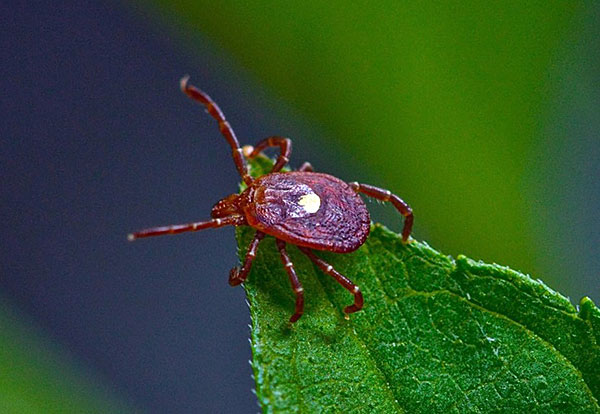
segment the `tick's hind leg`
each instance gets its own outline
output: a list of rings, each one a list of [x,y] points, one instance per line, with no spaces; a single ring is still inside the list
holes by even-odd
[[[296,274],[293,264],[290,259],[285,248],[286,244],[283,240],[277,239],[277,246],[279,250],[282,262],[288,275],[293,289],[296,296],[295,313],[291,316],[290,321],[292,323],[296,322],[303,314],[304,306],[304,301],[303,288]]]
[[[255,146],[252,152],[248,158],[252,159],[265,149],[269,147],[280,147],[280,154],[271,172],[278,172],[289,162],[289,158],[291,154],[291,150],[292,146],[291,139],[279,136],[273,136],[264,139],[258,142]]]
[[[406,242],[411,232],[414,218],[411,207],[399,197],[388,190],[382,189],[374,186],[353,182],[348,184],[353,188],[354,191],[359,192],[382,201],[390,201],[394,206],[405,218],[402,234],[402,240]]]
[[[325,273],[331,276],[348,291],[354,295],[354,304],[346,307],[343,311],[348,314],[361,310],[363,306],[363,297],[359,287],[345,276],[338,272],[329,264],[315,255],[313,251],[304,247],[300,247],[298,248]]]
[[[229,284],[232,286],[236,286],[244,282],[250,272],[252,263],[256,255],[257,249],[260,242],[265,236],[265,232],[257,231],[254,237],[249,246],[246,254],[244,263],[241,269],[237,267],[232,268],[229,275]]]

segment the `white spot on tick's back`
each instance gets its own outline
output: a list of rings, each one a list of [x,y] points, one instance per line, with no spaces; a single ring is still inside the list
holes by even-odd
[[[306,212],[313,214],[319,210],[321,204],[321,200],[319,196],[312,192],[300,197],[298,202],[300,206],[302,206]]]
[[[295,180],[286,180],[285,177],[281,177],[280,182],[268,186],[264,190],[257,209],[264,209],[265,212],[277,217],[282,220],[291,219],[299,219],[307,217],[315,213],[326,206],[321,199],[309,185]]]

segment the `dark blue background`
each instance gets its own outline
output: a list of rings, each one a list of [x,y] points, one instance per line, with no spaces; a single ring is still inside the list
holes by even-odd
[[[177,89],[181,75],[191,74],[193,83],[206,89],[219,102],[244,144],[272,134],[309,135],[294,147],[293,165],[298,166],[307,158],[312,134],[291,118],[282,104],[254,87],[249,79],[229,69],[235,64],[200,38],[189,39],[172,34],[159,18],[131,4],[66,1],[4,5],[0,27],[2,101],[2,135],[0,157],[2,179],[0,277],[0,291],[24,315],[84,364],[89,373],[144,412],[257,412],[250,367],[249,316],[242,287],[231,289],[226,282],[229,269],[237,263],[233,228],[127,243],[126,233],[145,227],[206,219],[215,201],[237,190],[238,180],[229,150],[214,121]]]

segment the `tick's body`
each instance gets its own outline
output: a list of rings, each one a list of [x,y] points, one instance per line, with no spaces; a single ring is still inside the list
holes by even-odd
[[[296,306],[290,322],[298,321],[303,312],[304,299],[302,286],[286,251],[286,243],[294,244],[324,272],[335,279],[354,296],[354,304],[343,309],[347,314],[360,310],[363,305],[363,298],[359,288],[343,275],[313,253],[312,249],[342,253],[349,253],[359,248],[367,239],[370,228],[369,212],[358,193],[362,193],[383,201],[390,201],[406,219],[402,233],[403,241],[407,241],[412,228],[413,216],[410,207],[397,196],[386,190],[356,182],[348,183],[330,175],[312,172],[312,167],[306,162],[298,171],[278,172],[288,163],[291,150],[291,139],[280,137],[270,137],[260,141],[246,156],[251,159],[268,147],[279,147],[281,152],[271,172],[255,179],[249,175],[244,154],[232,129],[219,108],[208,95],[192,86],[187,85],[187,78],[183,78],[181,84],[182,89],[187,95],[205,105],[209,113],[218,121],[221,132],[233,150],[233,159],[239,173],[247,187],[241,194],[233,194],[219,201],[211,211],[212,220],[172,226],[152,228],[128,235],[130,239],[200,230],[215,227],[248,225],[257,230],[247,250],[245,260],[241,268],[232,268],[228,282],[233,286],[244,282],[248,275],[260,241],[267,235],[275,237],[282,261],[296,295]]]
[[[335,177],[323,173],[305,172],[286,172],[268,174],[257,179],[240,195],[246,219],[249,225],[267,234],[292,244],[313,249],[345,253],[351,252],[357,249],[365,242],[370,230],[370,220],[369,213],[362,199],[348,184]]]

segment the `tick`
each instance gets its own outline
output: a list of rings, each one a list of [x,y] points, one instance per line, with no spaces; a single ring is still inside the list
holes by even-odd
[[[332,277],[354,296],[354,303],[343,310],[347,315],[363,308],[363,296],[358,286],[315,254],[313,250],[347,253],[357,250],[367,239],[370,229],[370,215],[359,193],[384,201],[390,201],[405,219],[402,234],[402,241],[407,242],[413,223],[413,213],[408,204],[390,191],[357,182],[347,183],[336,177],[323,173],[314,172],[312,167],[307,161],[296,171],[280,172],[289,161],[292,146],[289,138],[274,136],[263,139],[245,154],[233,130],[219,107],[207,94],[188,83],[188,77],[184,77],[179,84],[183,92],[206,107],[209,114],[218,122],[221,133],[232,149],[232,157],[237,170],[247,187],[241,194],[232,194],[217,202],[211,210],[212,220],[145,229],[127,236],[130,241],[140,238],[229,226],[250,226],[257,230],[249,245],[241,268],[235,266],[229,273],[229,284],[233,287],[244,282],[248,276],[260,242],[267,234],[275,238],[280,257],[296,297],[295,312],[290,319],[293,324],[302,316],[304,308],[304,291],[286,249],[286,244],[293,244],[326,274]],[[254,178],[249,175],[246,158],[252,159],[268,147],[279,147],[280,153],[270,173]]]

